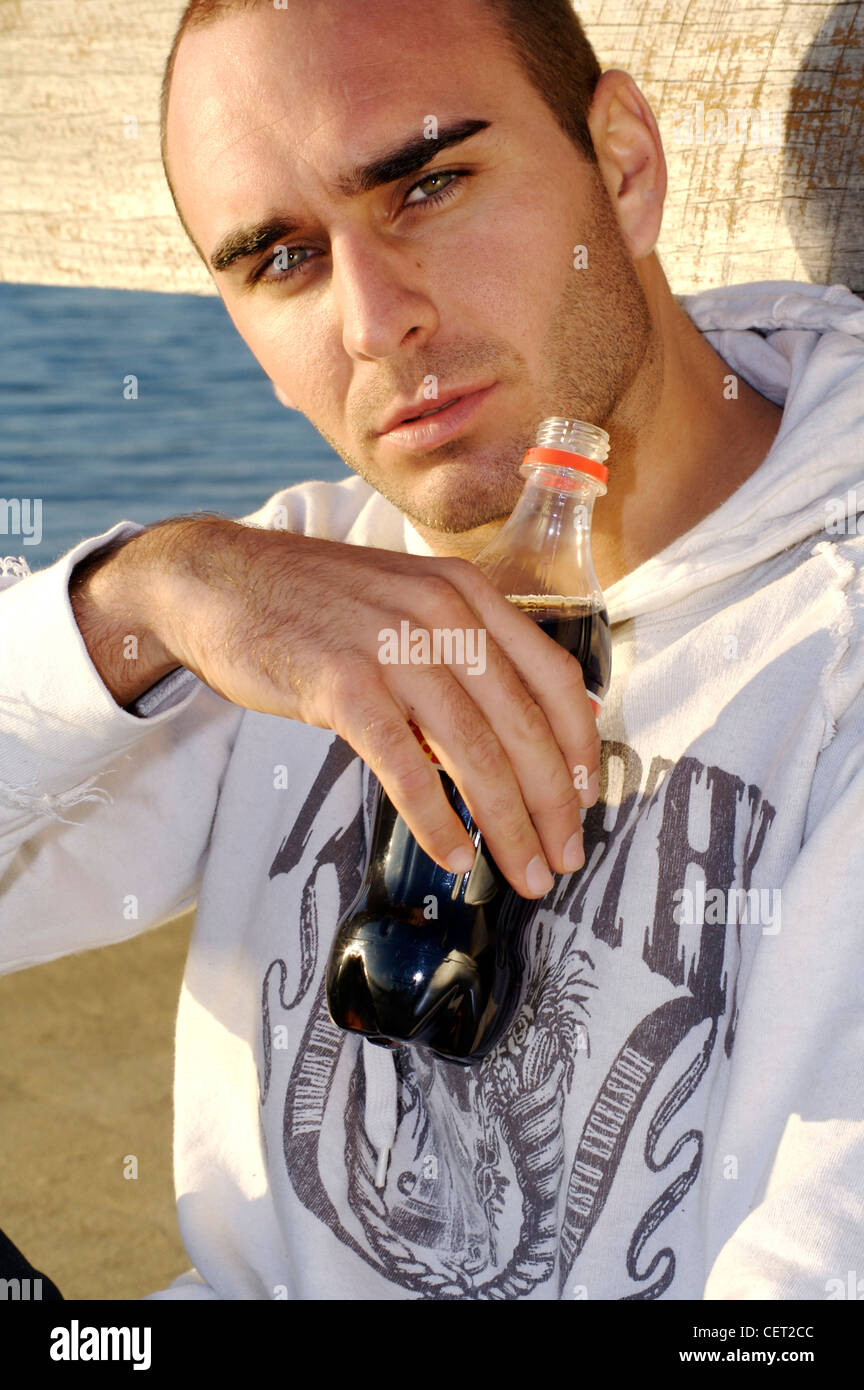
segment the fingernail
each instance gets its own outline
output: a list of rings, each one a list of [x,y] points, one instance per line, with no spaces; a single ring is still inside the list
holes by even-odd
[[[594,771],[589,778],[585,788],[580,789],[579,794],[582,806],[586,809],[590,807],[596,802],[599,792],[599,771]]]
[[[451,872],[459,873],[466,873],[470,872],[473,866],[475,856],[473,852],[464,846],[460,846],[449,855],[447,861]]]
[[[563,852],[563,860],[565,872],[572,872],[583,867],[585,860],[582,838],[579,833],[574,833],[565,846]]]
[[[526,884],[532,894],[539,895],[544,895],[550,891],[554,885],[554,879],[545,860],[537,854],[529,863],[526,870]]]

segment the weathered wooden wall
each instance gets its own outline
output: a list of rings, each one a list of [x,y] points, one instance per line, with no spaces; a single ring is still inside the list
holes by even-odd
[[[669,193],[660,251],[674,290],[682,292],[715,284],[767,278],[797,278],[864,286],[864,4],[783,1],[756,6],[747,0],[588,0],[576,5],[604,66],[625,67],[640,84],[658,116],[669,165]],[[0,42],[3,48],[0,105],[0,279],[210,293],[214,287],[179,227],[162,174],[158,142],[158,92],[162,69],[183,0],[0,0]],[[754,112],[748,127],[734,125],[735,109]]]

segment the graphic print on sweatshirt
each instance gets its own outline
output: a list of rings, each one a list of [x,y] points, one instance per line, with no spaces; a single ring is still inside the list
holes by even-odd
[[[365,1083],[361,1039],[332,1025],[325,1003],[323,969],[336,921],[318,938],[316,884],[321,871],[338,876],[340,914],[349,908],[362,882],[375,782],[363,768],[364,804],[348,821],[336,785],[357,755],[334,738],[300,815],[272,864],[269,877],[290,872],[308,855],[312,866],[302,888],[300,976],[281,959],[271,962],[262,980],[262,1109],[282,1104],[284,1161],[297,1198],[349,1248],[387,1279],[422,1298],[515,1299],[553,1283],[541,1296],[570,1296],[606,1207],[614,1218],[604,1237],[602,1265],[616,1292],[587,1295],[649,1300],[674,1291],[677,1255],[662,1227],[700,1177],[711,1060],[733,1049],[742,933],[755,927],[703,909],[750,885],[775,812],[756,786],[692,756],[644,763],[627,743],[603,740],[599,799],[584,818],[586,865],[538,902],[525,936],[529,964],[519,1014],[509,1034],[479,1066],[463,1069],[406,1046],[391,1054],[398,1074],[398,1125],[384,1189],[375,1188],[376,1155],[364,1129]],[[308,1020],[291,1057],[283,1052],[279,1089],[274,1088],[273,1030],[298,1008]],[[687,913],[685,888],[700,908]],[[312,859],[312,844],[327,837]]]

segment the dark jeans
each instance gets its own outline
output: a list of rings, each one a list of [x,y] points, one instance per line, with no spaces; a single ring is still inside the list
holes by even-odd
[[[0,1231],[0,1294],[0,1301],[14,1299],[35,1301],[62,1300],[62,1295],[52,1281],[31,1265],[4,1233]]]

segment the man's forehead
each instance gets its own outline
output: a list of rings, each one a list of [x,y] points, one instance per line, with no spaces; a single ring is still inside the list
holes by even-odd
[[[304,1],[283,10],[264,4],[186,33],[177,52],[167,122],[168,156],[175,189],[196,199],[217,185],[226,185],[286,158],[316,167],[325,159],[328,176],[359,153],[361,142],[375,148],[414,117],[420,127],[425,117],[466,108],[496,86],[478,64],[477,42],[490,33],[490,55],[497,35],[482,7],[445,0],[440,7],[417,0],[375,0],[336,5]],[[509,60],[502,44],[498,61]]]

